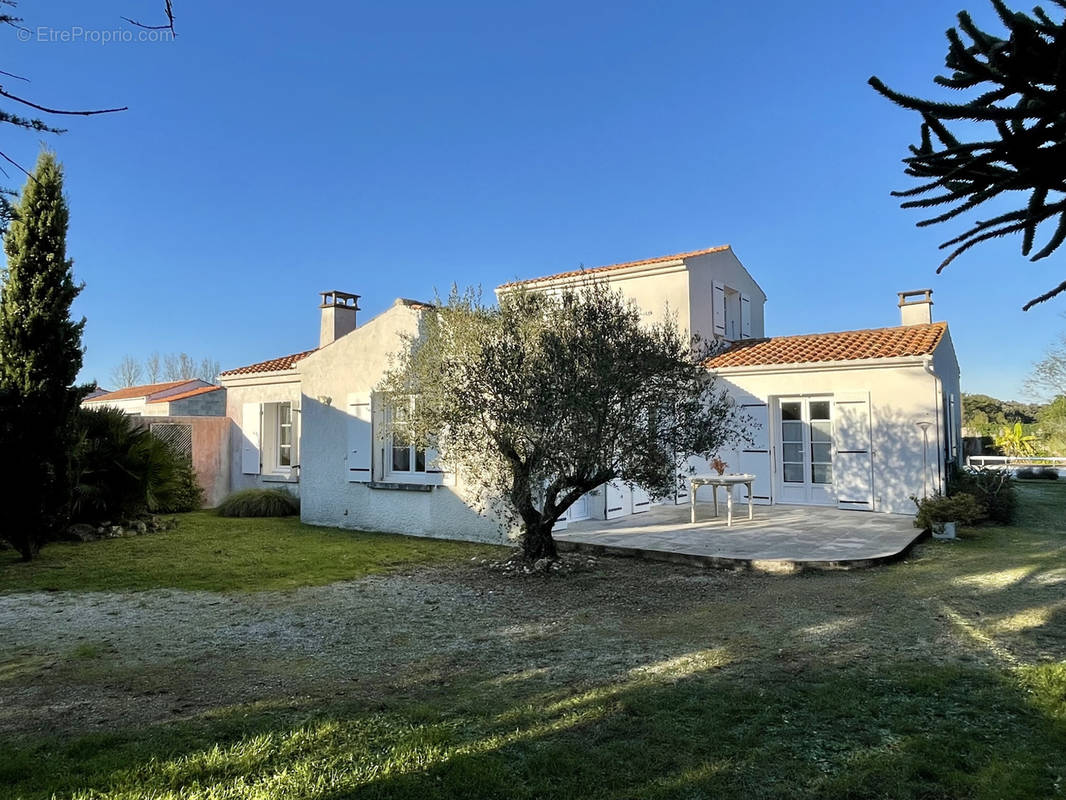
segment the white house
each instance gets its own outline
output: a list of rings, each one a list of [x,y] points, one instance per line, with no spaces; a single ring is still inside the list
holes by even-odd
[[[738,452],[720,454],[734,471],[754,472],[756,502],[825,505],[871,512],[914,513],[910,496],[942,488],[947,464],[959,460],[959,371],[946,323],[932,323],[930,291],[899,295],[900,326],[866,330],[764,338],[765,294],[728,246],[705,250],[547,276],[501,286],[498,293],[516,290],[554,291],[591,279],[606,281],[636,303],[651,321],[672,316],[683,329],[728,346],[708,363],[751,420],[754,441]],[[419,333],[421,320],[431,306],[402,298],[370,321],[357,325],[358,296],[336,291],[323,293],[319,347],[222,373],[221,382],[227,390],[227,413],[236,425],[229,455],[233,487],[282,485],[301,495],[302,519],[313,524],[499,542],[504,535],[499,522],[476,511],[461,477],[442,470],[435,457],[403,441],[402,430],[385,424],[393,413],[375,392],[395,353]],[[571,508],[566,521],[590,517],[607,519],[645,511],[656,503],[688,502],[684,488],[671,498],[652,498],[640,490],[615,483],[590,493]],[[690,458],[688,468],[707,472],[707,462]]]
[[[129,415],[146,416],[225,416],[225,392],[223,388],[199,379],[184,379],[175,381],[129,387],[113,391],[96,391],[81,402],[83,408],[114,407]]]

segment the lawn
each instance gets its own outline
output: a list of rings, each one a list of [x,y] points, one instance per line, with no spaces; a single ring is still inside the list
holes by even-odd
[[[361,579],[326,585],[320,570],[291,571],[284,591],[188,592],[142,577],[136,591],[24,593],[11,576],[27,575],[27,589],[43,586],[33,572],[3,572],[7,594],[0,595],[0,634],[8,660],[0,666],[0,795],[13,797],[154,798],[1054,798],[1066,791],[1066,482],[1024,485],[1023,513],[1016,526],[967,529],[956,543],[923,543],[901,564],[862,571],[773,576],[709,571],[630,560],[605,560],[596,570],[568,576],[507,579],[473,561],[486,551],[460,544],[454,552],[413,550],[408,564],[394,551]],[[294,524],[270,534],[252,525],[251,535],[298,538],[313,533]],[[353,537],[352,549],[392,548],[391,539]],[[103,589],[117,589],[122,570],[105,579],[102,563],[91,572]],[[53,551],[72,559],[113,542]],[[237,563],[244,589],[254,586],[254,568]],[[293,590],[303,574],[312,585]]]
[[[83,544],[61,543],[46,546],[35,561],[23,564],[13,550],[0,551],[0,592],[35,590],[56,591],[109,591],[166,588],[220,592],[283,589],[326,584],[424,563],[439,563],[498,551],[451,541],[345,531],[304,525],[295,517],[266,519],[220,518],[208,512],[177,515],[179,527],[169,532]]]

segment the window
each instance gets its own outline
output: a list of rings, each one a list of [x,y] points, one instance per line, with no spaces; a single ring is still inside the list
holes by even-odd
[[[409,407],[399,406],[390,406],[387,410],[387,426],[386,449],[389,472],[405,474],[426,474],[426,450],[412,443],[406,433],[407,418]]]
[[[286,402],[277,404],[277,466],[282,467],[291,467],[293,463],[293,419],[291,403]]]
[[[299,411],[291,401],[264,403],[261,407],[262,419],[261,426],[262,436],[261,451],[262,471],[264,475],[290,480],[296,478],[296,471],[299,466],[299,427],[298,423]]]

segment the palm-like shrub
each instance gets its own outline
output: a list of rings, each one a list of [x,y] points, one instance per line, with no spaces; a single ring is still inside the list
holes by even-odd
[[[132,423],[129,417],[116,409],[102,408],[81,411],[78,418],[78,439],[74,454],[75,485],[72,516],[77,520],[88,521],[134,516],[147,512],[174,512],[194,510],[202,505],[202,494],[189,460],[143,428]]]
[[[284,489],[247,489],[233,492],[224,499],[217,509],[218,515],[226,517],[270,517],[291,516],[299,513],[299,499]]]

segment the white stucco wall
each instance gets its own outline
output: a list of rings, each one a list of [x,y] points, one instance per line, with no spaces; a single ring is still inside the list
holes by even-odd
[[[140,415],[144,414],[147,407],[146,397],[140,397],[102,401],[97,400],[89,401],[83,401],[82,407],[89,409],[108,407],[117,409],[127,414],[134,415]]]
[[[298,495],[300,491],[298,470],[288,476],[264,474],[243,474],[242,456],[246,427],[243,412],[245,403],[263,404],[267,403],[290,402],[294,410],[295,437],[299,444],[297,450],[297,463],[302,455],[302,436],[303,422],[300,411],[301,394],[299,373],[293,370],[282,373],[263,373],[255,375],[224,377],[222,382],[226,389],[226,414],[232,421],[229,449],[231,485],[234,491],[247,488],[285,488]]]
[[[784,396],[838,394],[869,391],[872,412],[873,482],[874,511],[915,514],[915,506],[909,497],[923,494],[923,435],[916,422],[926,420],[935,423],[929,430],[929,491],[940,489],[942,448],[936,437],[937,427],[943,428],[940,400],[935,378],[925,370],[923,358],[915,358],[908,366],[841,366],[834,368],[805,369],[801,368],[770,373],[739,369],[725,369],[718,371],[722,385],[740,402],[752,401],[769,402],[770,398]],[[776,470],[780,451],[777,432],[771,415],[771,446],[774,450]],[[737,454],[725,454],[726,460],[736,464]]]
[[[962,421],[961,376],[956,354],[950,334],[950,330],[946,330],[933,355],[932,361],[934,373],[941,380],[943,397],[942,401],[945,411],[945,419],[944,424],[947,429],[954,425],[956,448],[955,463],[960,466],[964,463],[961,435]],[[941,434],[946,442],[951,441],[951,430],[945,430]],[[953,402],[948,401],[949,396],[953,398]]]
[[[380,315],[298,363],[302,381],[302,423],[301,517],[305,523],[363,530],[393,532],[422,536],[500,543],[507,541],[499,522],[476,513],[465,501],[461,474],[453,486],[434,485],[428,492],[378,488],[348,480],[347,447],[347,401],[349,394],[374,391],[389,366],[389,356],[403,346],[403,335],[417,333],[421,311],[400,301]]]
[[[712,285],[716,281],[750,297],[751,328],[751,338],[762,338],[765,334],[764,315],[766,295],[736,256],[731,249],[685,259],[689,277],[689,314],[691,329],[706,339],[713,337],[712,300]]]

